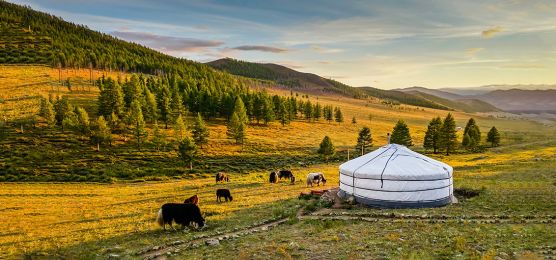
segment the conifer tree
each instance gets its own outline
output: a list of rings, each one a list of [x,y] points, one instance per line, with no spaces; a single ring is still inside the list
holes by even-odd
[[[319,146],[319,148],[317,152],[325,158],[325,160],[328,160],[329,157],[334,155],[335,153],[335,148],[330,138],[331,137],[325,136]]]
[[[202,150],[203,144],[204,144],[208,143],[209,131],[204,122],[200,113],[197,113],[197,116],[195,120],[192,132],[193,139],[196,145],[200,147]]]
[[[189,164],[189,167],[191,171],[193,168],[193,163],[196,158],[198,152],[197,147],[194,142],[190,137],[185,137],[184,139],[179,142],[178,149],[178,154],[184,163]]]
[[[187,128],[185,123],[181,115],[178,115],[178,117],[175,121],[174,126],[174,135],[176,143],[178,143],[182,141],[186,136]]]
[[[351,123],[352,121],[352,124],[357,124],[357,120],[355,116],[353,116],[352,119]]]
[[[317,121],[319,121],[322,116],[322,108],[321,106],[318,102],[314,105],[313,110],[313,118]]]
[[[68,111],[70,112],[65,113],[65,115],[62,121],[62,131],[66,130],[67,129],[74,130],[72,129],[77,129],[78,123],[78,121],[77,116],[73,110]]]
[[[153,139],[152,141],[155,146],[156,150],[159,151],[161,147],[165,150],[166,144],[166,134],[162,131],[160,129],[157,122],[155,122],[153,126]]]
[[[372,137],[370,128],[366,127],[363,127],[359,132],[357,143],[355,148],[357,152],[358,155],[362,155],[369,151],[370,147],[372,147]]]
[[[138,149],[141,150],[141,146],[144,141],[147,137],[148,133],[145,128],[145,124],[140,104],[138,100],[136,100],[131,103],[129,119],[130,124],[133,135],[135,137]]]
[[[65,96],[60,99],[57,100],[54,105],[55,111],[55,117],[57,124],[63,126],[62,121],[67,117],[70,112],[73,112],[73,107],[69,102],[68,98]]]
[[[330,123],[334,118],[333,114],[333,110],[332,105],[331,107],[330,105],[325,107],[324,115],[326,120]]]
[[[480,130],[475,121],[473,118],[470,118],[464,130],[463,136],[468,135],[468,138],[463,138],[462,142],[462,146],[467,148],[471,148],[471,149],[480,144],[481,135]]]
[[[390,139],[391,143],[403,145],[409,147],[413,145],[412,142],[412,138],[411,138],[409,129],[407,125],[404,121],[400,119],[397,123],[393,129]]]
[[[111,144],[112,139],[111,134],[110,127],[109,129],[108,125],[103,116],[99,116],[96,121],[95,128],[95,129],[92,133],[91,137],[91,141],[97,146],[97,151],[100,151],[100,145],[105,143],[107,142]]]
[[[305,118],[310,121],[313,115],[313,107],[310,101],[311,100],[306,100],[308,101],[304,103],[304,112]]]
[[[491,143],[491,147],[495,147],[500,145],[500,134],[496,127],[493,126],[489,131],[487,135],[487,142],[489,142]]]
[[[282,125],[283,126],[286,124],[288,124],[290,119],[289,115],[288,110],[286,107],[286,106],[285,102],[280,102],[278,112],[278,119]]]
[[[231,117],[230,121],[228,122],[227,129],[227,133],[228,137],[235,140],[237,145],[238,144],[242,144],[244,143],[245,135],[245,124],[241,121],[240,120],[236,113],[234,113]]]
[[[340,108],[338,107],[336,107],[335,110],[335,115],[334,113],[335,120],[336,122],[341,123],[344,121],[343,115]]]
[[[448,155],[456,149],[457,141],[456,128],[456,124],[455,120],[451,114],[450,112],[443,121],[442,126],[440,133],[440,137],[439,141],[440,145],[439,145],[442,149],[446,151],[446,155]]]
[[[84,109],[80,107],[76,107],[74,112],[76,115],[76,121],[77,119],[76,125],[76,129],[78,132],[84,136],[88,135],[90,132],[90,123],[88,114],[85,109]]]
[[[270,98],[264,98],[263,102],[262,111],[262,118],[264,122],[265,126],[266,125],[271,122],[274,121],[275,117],[274,111],[273,104],[269,99]]]
[[[53,127],[56,123],[56,121],[54,107],[50,100],[42,97],[40,105],[40,110],[39,115],[44,118],[48,125]]]
[[[151,122],[152,122],[158,119],[158,107],[156,99],[156,96],[147,88],[145,88],[144,97],[145,101],[144,102],[143,113],[146,121]]]
[[[235,101],[233,113],[235,113],[238,117],[239,121],[245,124],[247,124],[249,121],[246,110],[245,106],[241,97],[239,96],[237,96]]]
[[[440,137],[440,133],[442,126],[442,119],[439,117],[435,117],[437,118],[434,118],[430,121],[425,134],[424,141],[423,145],[425,149],[432,149],[434,154],[436,154],[439,148]]]

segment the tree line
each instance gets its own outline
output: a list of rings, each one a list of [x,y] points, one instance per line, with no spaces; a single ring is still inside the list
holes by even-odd
[[[442,150],[447,155],[454,152],[460,144],[457,139],[457,133],[456,123],[454,118],[450,113],[443,119],[436,117],[429,122],[422,146],[427,150],[432,150],[435,154]],[[481,133],[475,119],[470,118],[467,123],[464,129],[461,147],[467,150],[476,152],[481,150]],[[403,120],[399,120],[394,127],[390,136],[390,143],[403,145],[408,147],[413,146],[409,128]],[[368,153],[373,145],[371,129],[365,126],[359,132],[355,146],[356,156]],[[325,136],[319,146],[318,153],[327,158],[335,154],[335,148],[329,136]],[[486,140],[492,148],[500,145],[500,133],[494,125],[487,134]]]

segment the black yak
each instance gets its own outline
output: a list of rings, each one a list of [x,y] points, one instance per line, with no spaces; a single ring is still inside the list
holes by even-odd
[[[278,174],[279,179],[281,180],[283,178],[292,180],[291,179],[291,178],[293,175],[291,171],[289,170],[280,170]]]
[[[225,198],[225,200],[227,203],[229,199],[230,203],[233,199],[229,190],[227,189],[219,189],[216,191],[217,201],[217,202],[221,202],[221,198]]]
[[[199,199],[198,195],[194,195],[194,196],[188,198],[184,200],[184,204],[193,204],[198,205],[199,201]]]
[[[198,206],[194,204],[168,203],[164,204],[158,212],[157,223],[161,226],[166,230],[166,224],[169,224],[171,228],[175,230],[173,226],[173,222],[182,225],[183,228],[190,225],[193,221],[199,228],[205,227],[205,221]]]
[[[269,180],[270,183],[276,183],[277,181],[277,176],[276,171],[275,173],[274,171],[270,173]]]
[[[216,183],[221,182],[225,182],[223,181],[229,182],[229,178],[227,174],[222,172],[218,172],[215,177],[216,181]]]

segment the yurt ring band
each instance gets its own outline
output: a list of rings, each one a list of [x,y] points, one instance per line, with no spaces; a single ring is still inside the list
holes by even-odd
[[[424,191],[437,190],[447,188],[453,185],[453,183],[450,183],[449,185],[441,187],[435,188],[418,190],[402,191],[383,190],[369,189],[368,188],[356,187],[353,186],[340,181],[340,183],[349,187],[353,187],[357,189],[369,190],[370,191],[389,192],[419,192]]]
[[[348,175],[344,173],[340,172],[340,174],[351,178],[362,179],[377,180],[394,181],[435,181],[444,180],[448,180],[452,178],[452,176],[447,177],[449,178],[435,179],[420,180],[416,180],[394,179],[383,179],[377,178],[363,177],[359,177]]]

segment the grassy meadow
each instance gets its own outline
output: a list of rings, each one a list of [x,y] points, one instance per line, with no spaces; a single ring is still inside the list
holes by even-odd
[[[480,190],[478,197],[460,199],[460,203],[436,209],[386,210],[359,208],[332,210],[314,202],[298,199],[299,192],[306,191],[304,176],[309,172],[322,170],[329,179],[327,187],[337,186],[337,168],[355,144],[358,130],[363,126],[371,127],[375,147],[385,145],[387,136],[398,119],[404,119],[410,128],[415,150],[420,151],[427,123],[434,116],[445,116],[447,111],[408,106],[388,106],[377,100],[359,100],[331,95],[309,94],[310,101],[342,107],[345,123],[309,122],[299,119],[284,127],[275,121],[268,126],[250,125],[247,130],[247,142],[242,148],[226,138],[226,128],[223,120],[209,120],[210,137],[192,173],[178,159],[173,147],[158,152],[149,143],[140,151],[122,136],[115,136],[114,147],[102,147],[100,153],[85,139],[71,132],[48,128],[38,118],[35,126],[25,125],[22,132],[19,121],[37,113],[40,96],[67,95],[72,103],[86,108],[92,118],[96,114],[98,89],[89,83],[89,70],[62,70],[62,79],[71,78],[73,92],[60,85],[59,70],[41,66],[0,66],[0,119],[9,122],[0,148],[0,258],[19,258],[23,256],[85,258],[106,258],[112,254],[139,259],[143,250],[177,241],[190,241],[200,236],[218,235],[263,222],[288,217],[288,222],[270,230],[223,241],[219,247],[191,247],[167,256],[178,258],[274,258],[419,258],[539,258],[555,256],[556,237],[552,231],[556,209],[556,128],[529,120],[452,112],[461,128],[471,116],[475,118],[483,134],[483,142],[489,127],[496,126],[501,133],[501,147],[487,149],[484,153],[460,153],[448,156],[427,154],[453,166],[455,187]],[[208,228],[194,232],[163,231],[154,222],[159,206],[166,202],[179,202],[195,193],[200,196],[200,207],[207,220]],[[268,171],[282,167],[292,168],[297,179],[295,186],[285,182],[268,184]],[[316,150],[324,135],[329,135],[337,148],[339,154],[326,163],[316,155]],[[217,204],[214,192],[217,187],[230,188],[234,202]],[[231,183],[215,184],[213,176],[216,171],[225,171],[231,175]],[[295,218],[299,208],[317,210],[305,218]],[[269,93],[291,95],[289,90],[268,88]],[[95,78],[104,73],[114,77],[127,75],[96,71]],[[174,133],[168,128],[166,132],[171,142]],[[354,221],[333,216],[356,217]],[[351,124],[352,117],[356,117],[357,123]]]

